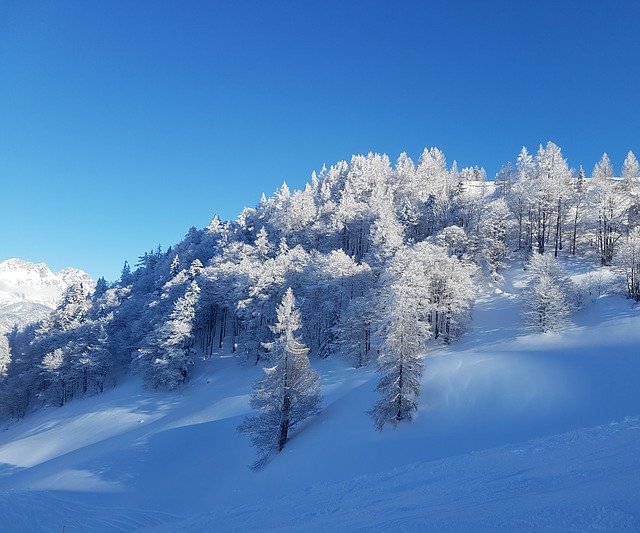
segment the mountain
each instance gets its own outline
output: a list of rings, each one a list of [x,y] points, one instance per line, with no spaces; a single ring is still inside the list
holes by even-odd
[[[84,289],[88,291],[94,287],[95,283],[87,273],[79,269],[73,268],[65,268],[55,273],[44,263],[34,263],[20,259],[14,258],[0,262],[0,332],[9,331],[15,324],[22,325],[39,320],[47,316],[57,305],[64,291],[70,286],[76,284],[82,284]]]

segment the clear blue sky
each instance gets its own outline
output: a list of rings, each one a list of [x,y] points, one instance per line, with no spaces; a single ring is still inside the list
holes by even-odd
[[[424,146],[438,146],[462,165],[480,164],[492,175],[502,163],[514,159],[522,144],[534,148],[550,139],[559,144],[572,165],[590,168],[605,150],[619,167],[628,149],[640,154],[640,2],[446,1],[397,2],[263,1],[61,1],[0,0],[0,259],[15,256],[48,263],[55,269],[71,264],[114,280],[124,262],[161,243],[164,248],[182,238],[191,224],[202,228],[215,213],[233,219],[244,205],[256,205],[261,191],[269,194],[284,180],[299,188],[316,168],[371,150],[388,153],[394,160],[403,149],[416,158]]]

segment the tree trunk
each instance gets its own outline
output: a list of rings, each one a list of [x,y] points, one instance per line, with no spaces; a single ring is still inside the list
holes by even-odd
[[[283,405],[283,414],[281,422],[279,431],[278,446],[278,453],[284,448],[288,438],[288,433],[290,421],[289,422],[290,402],[289,394],[285,394]]]

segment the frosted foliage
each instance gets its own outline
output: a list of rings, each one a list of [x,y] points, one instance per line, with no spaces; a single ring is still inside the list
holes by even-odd
[[[592,175],[592,180],[597,181],[606,180],[614,177],[614,173],[613,166],[609,157],[605,152],[601,158],[599,162],[595,166]]]
[[[255,242],[255,246],[257,251],[261,258],[266,258],[269,254],[271,247],[266,229],[263,226],[258,233]]]
[[[629,151],[623,163],[622,172],[622,178],[636,178],[640,177],[640,166],[636,157],[632,151]]]
[[[551,245],[556,256],[563,247],[563,224],[569,213],[574,190],[569,167],[561,152],[560,147],[549,141],[545,146],[540,146],[534,159],[524,147],[518,157],[516,169],[516,181],[511,184],[510,191],[506,198],[510,208],[516,217],[518,232],[517,249],[524,249],[530,252],[535,249],[539,253],[544,253]]]
[[[613,171],[608,157],[604,154],[602,159],[596,166],[594,170],[588,193],[588,203],[590,226],[600,258],[601,264],[610,265],[616,252],[617,243],[626,232],[629,219],[630,197],[618,183],[611,179]]]
[[[475,296],[475,287],[472,276],[477,272],[474,266],[449,256],[446,248],[425,242],[421,242],[398,251],[381,280],[382,288],[393,279],[402,279],[401,283],[411,286],[420,302],[434,338],[449,342],[458,336],[465,328]]]
[[[171,263],[170,270],[170,274],[172,277],[176,275],[180,270],[180,261],[179,256],[177,253]]]
[[[8,340],[5,335],[0,334],[0,381],[4,378],[7,372],[11,359],[10,350]]]
[[[482,213],[479,224],[479,231],[481,238],[481,254],[485,261],[491,275],[495,277],[498,271],[505,266],[505,261],[508,255],[509,249],[509,241],[510,233],[514,225],[512,221],[507,203],[504,199],[500,198],[491,202],[487,205]]]
[[[616,256],[615,261],[616,265],[624,270],[626,281],[627,296],[633,300],[640,301],[640,228],[634,228],[623,242]]]
[[[452,225],[443,229],[436,237],[436,242],[440,245],[446,247],[448,255],[461,259],[467,256],[470,246],[470,237],[460,226]]]
[[[381,302],[388,311],[379,327],[379,333],[384,339],[380,347],[379,366],[378,371],[383,375],[375,388],[382,397],[370,412],[376,428],[380,431],[386,423],[395,426],[403,420],[410,421],[417,408],[417,397],[420,393],[420,378],[423,372],[422,355],[426,340],[430,338],[430,328],[427,322],[425,310],[421,308],[420,301],[412,291],[410,286],[391,284],[384,293]]]
[[[89,303],[85,295],[82,285],[72,285],[67,289],[63,295],[60,303],[44,324],[47,329],[59,329],[66,331],[78,326],[84,319],[89,307]]]
[[[287,442],[290,431],[304,419],[319,412],[321,400],[318,374],[311,368],[308,357],[308,349],[295,336],[301,325],[300,313],[295,307],[295,301],[292,290],[288,288],[276,312],[277,321],[271,329],[276,336],[273,342],[268,343],[266,347],[271,353],[271,360],[275,365],[264,369],[265,375],[254,384],[254,392],[251,399],[251,407],[259,411],[257,415],[248,417],[238,428],[240,432],[248,434],[259,455],[258,459],[253,466],[254,470],[263,467],[272,455],[281,451]]]
[[[298,354],[304,344],[312,358],[343,356],[355,367],[362,367],[378,357],[388,379],[382,383],[382,398],[399,376],[419,374],[419,359],[431,345],[454,342],[469,324],[477,285],[503,283],[502,272],[514,254],[522,265],[530,259],[531,282],[522,296],[527,305],[527,323],[539,330],[563,326],[569,316],[573,289],[549,258],[557,257],[561,264],[567,255],[597,256],[603,265],[614,264],[624,270],[628,295],[637,299],[636,227],[640,227],[640,194],[637,158],[630,152],[621,166],[623,179],[615,178],[613,162],[604,155],[591,176],[570,171],[560,147],[549,141],[532,152],[523,147],[514,163],[503,166],[492,187],[480,166],[471,164],[460,170],[437,148],[427,148],[414,160],[402,152],[393,165],[387,154],[365,153],[323,168],[299,191],[285,185],[241,212],[236,220],[222,222],[217,215],[206,229],[190,228],[183,239],[164,252],[159,248],[143,252],[134,268],[125,263],[120,279],[111,284],[101,280],[93,294],[79,286],[69,288],[57,309],[40,322],[9,335],[11,358],[1,353],[0,410],[18,418],[39,405],[64,403],[75,397],[100,391],[136,370],[152,388],[177,388],[202,368],[198,360],[234,356],[243,361],[277,367],[283,350]],[[295,316],[278,316],[279,306],[289,287],[295,292],[304,321],[298,329]],[[409,385],[400,410],[403,421],[413,415],[416,390]],[[282,345],[282,334],[295,327],[296,337]],[[0,289],[0,310],[14,309],[20,302],[4,306]],[[266,373],[264,379],[276,380],[278,373]],[[51,354],[61,358],[57,368]]]
[[[628,194],[636,198],[640,195],[640,166],[636,157],[632,151],[629,151],[623,163],[621,176],[622,176],[623,185]]]
[[[526,323],[535,331],[542,332],[547,332],[561,329],[567,325],[572,309],[570,297],[573,290],[572,284],[559,263],[552,255],[546,255],[534,254],[529,263],[530,281],[525,296],[525,304],[523,310]]]
[[[199,285],[194,281],[189,285],[185,294],[177,299],[167,320],[159,325],[148,337],[138,355],[142,371],[148,384],[154,388],[163,388],[172,389],[187,380],[189,373],[189,367],[192,363],[193,324],[195,316],[195,309],[200,293]]]
[[[382,375],[376,389],[382,397],[370,412],[377,429],[381,429],[388,423],[394,426],[403,420],[410,421],[417,408],[416,399],[420,392],[420,378],[423,371],[422,358],[429,339],[441,337],[447,343],[462,330],[475,295],[471,275],[472,269],[453,257],[449,257],[445,248],[425,243],[420,243],[398,252],[381,278],[381,293],[378,306],[383,311],[377,318],[376,336],[379,344],[379,371]]]
[[[63,353],[61,349],[57,349],[44,356],[42,364],[44,370],[50,372],[58,371],[62,367],[64,359],[63,357]]]

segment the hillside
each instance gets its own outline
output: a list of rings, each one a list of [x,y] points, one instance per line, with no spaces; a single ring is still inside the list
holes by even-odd
[[[640,525],[640,387],[636,386],[640,368],[640,315],[627,299],[609,292],[613,279],[605,276],[598,293],[592,292],[570,327],[560,334],[524,334],[520,325],[525,275],[518,264],[511,265],[503,285],[485,285],[475,309],[472,326],[457,344],[433,349],[426,356],[419,411],[414,423],[376,433],[366,412],[374,402],[377,377],[372,366],[353,370],[337,357],[312,362],[321,375],[325,409],[294,434],[287,448],[258,473],[247,469],[254,456],[247,440],[237,435],[235,427],[250,410],[248,404],[251,383],[260,372],[258,367],[247,368],[231,356],[198,361],[194,379],[176,393],[146,391],[135,377],[101,395],[39,412],[9,425],[0,434],[0,507],[3,517],[15,530],[70,531],[151,531],[272,530],[341,530],[366,529],[417,531],[435,527],[451,529],[637,529]],[[593,267],[583,260],[567,265],[574,281],[586,278]]]
[[[639,317],[633,303],[640,300],[640,165],[630,151],[623,165],[622,179],[615,179],[612,161],[604,153],[588,181],[583,170],[573,172],[558,146],[549,141],[533,155],[523,148],[514,167],[506,164],[489,186],[482,168],[450,166],[438,148],[425,149],[416,164],[403,152],[394,163],[384,154],[357,155],[314,174],[302,190],[290,191],[286,184],[230,222],[215,217],[205,229],[190,228],[182,241],[164,250],[159,247],[141,255],[133,269],[125,261],[120,279],[109,285],[102,278],[91,295],[72,285],[46,320],[9,335],[0,346],[0,419],[7,429],[0,437],[2,508],[18,529],[123,530],[301,529],[421,529],[443,525],[456,529],[569,526],[618,529],[638,524],[637,450]]]

